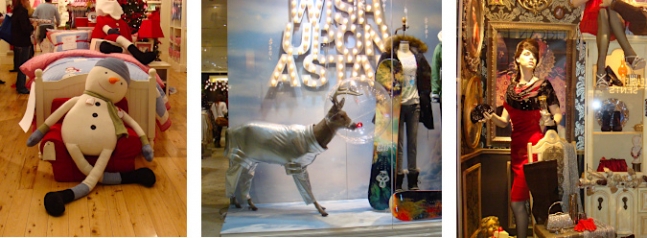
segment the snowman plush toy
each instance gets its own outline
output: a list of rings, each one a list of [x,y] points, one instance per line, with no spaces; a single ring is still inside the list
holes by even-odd
[[[130,172],[110,173],[104,171],[120,136],[128,136],[127,130],[124,123],[131,127],[138,135],[143,145],[142,152],[146,160],[150,162],[153,158],[153,150],[144,132],[135,120],[130,117],[127,113],[115,107],[114,103],[118,102],[125,97],[130,80],[129,70],[124,62],[115,58],[106,58],[97,62],[88,74],[83,95],[72,98],[51,114],[39,128],[32,133],[27,142],[27,146],[33,146],[40,142],[49,128],[64,116],[61,129],[62,140],[79,170],[87,176],[81,183],[69,189],[46,193],[44,200],[44,205],[47,212],[53,216],[59,216],[64,213],[66,204],[89,194],[99,181],[104,184],[124,184],[137,183],[150,188],[154,185],[156,178],[152,170],[148,168],[141,168]],[[93,167],[85,158],[84,155],[99,157]]]

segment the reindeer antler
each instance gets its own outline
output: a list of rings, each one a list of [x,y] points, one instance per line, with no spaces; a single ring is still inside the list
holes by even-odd
[[[363,94],[353,90],[346,87],[339,87],[335,93],[334,93],[333,97],[337,97],[335,96],[345,94],[356,96],[360,96]]]
[[[349,87],[344,87],[340,86],[335,92],[332,96],[332,101],[335,106],[339,105],[339,103],[337,100],[337,96],[340,95],[346,94],[355,96],[359,96],[363,95],[363,94],[356,91],[348,88]]]

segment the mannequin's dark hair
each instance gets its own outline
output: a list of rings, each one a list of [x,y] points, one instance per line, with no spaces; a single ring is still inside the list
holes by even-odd
[[[518,43],[515,53],[514,58],[515,69],[517,72],[513,79],[513,82],[518,82],[521,74],[520,73],[519,64],[516,60],[520,57],[523,50],[527,50],[531,52],[537,61],[537,64],[535,64],[535,68],[539,63],[539,46],[536,40],[529,38]],[[534,68],[533,71],[534,73]]]

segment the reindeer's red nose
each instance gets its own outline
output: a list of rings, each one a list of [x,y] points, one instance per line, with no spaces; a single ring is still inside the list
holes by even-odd
[[[364,124],[360,122],[359,121],[356,125],[357,128],[361,128],[363,125]]]

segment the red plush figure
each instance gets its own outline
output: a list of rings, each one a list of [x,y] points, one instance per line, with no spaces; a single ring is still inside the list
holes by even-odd
[[[99,48],[102,53],[119,53],[123,52],[122,46],[128,50],[137,60],[146,65],[153,61],[156,57],[155,52],[142,52],[131,42],[132,36],[128,24],[123,20],[121,18],[123,11],[117,0],[96,0],[97,22],[92,33],[92,38],[102,39],[115,42],[122,47],[114,45],[108,42],[101,42]]]

